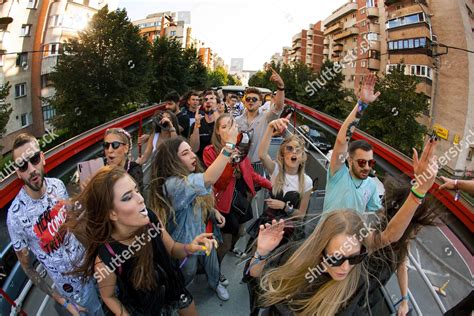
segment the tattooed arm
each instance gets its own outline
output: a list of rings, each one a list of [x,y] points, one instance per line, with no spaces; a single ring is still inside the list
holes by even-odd
[[[361,91],[359,100],[361,104],[357,103],[352,111],[342,125],[338,133],[331,158],[330,167],[331,176],[337,172],[344,162],[347,154],[348,147],[348,143],[351,138],[354,131],[356,129],[360,119],[367,105],[375,101],[380,94],[380,92],[374,93],[374,90],[376,79],[375,75],[371,74],[364,79],[363,87]]]

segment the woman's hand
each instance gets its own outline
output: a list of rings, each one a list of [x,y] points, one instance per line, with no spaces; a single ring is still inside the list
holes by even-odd
[[[160,124],[163,126],[167,126],[170,130],[173,126],[173,125],[168,117],[163,117],[160,122]]]
[[[403,300],[400,304],[398,308],[397,316],[406,316],[409,311],[409,307],[408,302],[409,301]]]
[[[415,177],[416,182],[414,185],[415,189],[421,194],[426,194],[435,182],[436,176],[438,172],[438,167],[437,158],[434,154],[437,143],[436,139],[432,137],[429,141],[425,146],[420,158],[419,159],[417,151],[413,148],[413,166]]]
[[[231,123],[226,128],[224,131],[221,131],[221,137],[223,141],[227,143],[227,142],[231,143],[235,145],[237,143],[238,129],[235,120],[231,120]]]
[[[275,199],[269,198],[264,200],[267,204],[267,206],[271,208],[272,209],[278,210],[279,209],[284,210],[285,206],[286,208],[286,203],[282,201]]]
[[[87,309],[77,304],[69,303],[68,304],[66,308],[69,313],[74,316],[80,316],[80,313],[87,313]]]
[[[200,114],[200,110],[201,106],[199,106],[196,108],[195,117],[195,128],[200,128],[201,122],[202,117],[204,117]]]
[[[209,256],[213,248],[217,249],[218,245],[217,240],[213,239],[210,239],[213,237],[212,233],[205,233],[198,235],[191,243],[191,244],[186,245],[187,247],[187,251],[194,253],[200,251],[205,251],[207,256]]]
[[[138,136],[138,140],[137,142],[139,145],[142,144],[146,143],[148,140],[150,136],[149,134],[142,134],[139,138]]]
[[[218,222],[217,226],[220,228],[223,228],[225,226],[226,220],[224,216],[218,211],[214,209],[215,213],[215,217],[217,224]]]
[[[289,121],[288,117],[286,118],[282,118],[271,121],[268,126],[269,129],[273,129],[273,135],[281,135],[288,127]]]
[[[257,241],[257,251],[260,255],[265,256],[275,249],[278,246],[282,239],[284,234],[284,227],[285,225],[282,219],[278,222],[274,219],[271,224],[267,223],[264,225],[260,225],[260,228]]]

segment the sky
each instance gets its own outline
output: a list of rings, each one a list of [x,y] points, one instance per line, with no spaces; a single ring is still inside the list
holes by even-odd
[[[278,0],[274,1],[262,0],[216,0],[202,1],[176,0],[171,2],[152,0],[118,0],[118,7],[126,9],[131,20],[141,19],[152,13],[167,11],[191,11],[191,18],[192,36],[202,41],[222,58],[229,67],[231,58],[244,58],[244,70],[258,70],[262,68],[264,63],[270,60],[271,56],[277,52],[281,53],[283,46],[291,46],[292,37],[303,29],[307,29],[310,23],[315,23],[328,17],[335,10],[349,0],[315,0],[311,1],[293,0],[288,1]]]

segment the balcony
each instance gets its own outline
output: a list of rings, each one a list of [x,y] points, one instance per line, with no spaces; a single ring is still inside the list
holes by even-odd
[[[367,14],[368,18],[375,18],[379,17],[379,9],[376,7],[371,7],[367,8]]]
[[[329,44],[329,39],[328,38],[324,38],[323,43],[324,45],[328,46]]]
[[[299,33],[298,33],[292,37],[292,40],[293,42],[301,40],[302,34],[300,31]]]
[[[380,24],[370,23],[369,26],[369,32],[381,34],[380,29]]]
[[[327,35],[332,33],[336,31],[339,31],[343,29],[344,25],[342,22],[339,22],[329,27],[324,31],[324,35]]]
[[[324,48],[323,51],[323,55],[329,55],[329,49],[328,48]]]
[[[388,11],[388,12],[387,16],[388,20],[393,19],[400,17],[403,17],[409,15],[418,13],[422,13],[423,11],[420,5],[410,5],[412,6],[405,7],[398,10]],[[430,10],[426,9],[427,12]]]
[[[369,43],[370,50],[375,50],[379,52],[381,51],[381,42],[379,41],[369,41],[370,45]]]
[[[344,31],[335,35],[333,39],[336,41],[339,40],[344,39],[344,38],[359,34],[359,32],[358,28],[354,27],[351,27]]]
[[[358,10],[358,6],[356,2],[352,2],[344,5],[337,10],[333,12],[333,14],[326,19],[323,24],[325,26],[341,18],[346,15]]]
[[[302,47],[301,41],[296,41],[298,42],[294,43],[292,47],[294,48],[292,49],[298,49]]]
[[[336,52],[341,52],[343,49],[343,44],[339,43],[335,43],[333,46],[333,51]]]
[[[373,58],[369,58],[368,60],[368,64],[367,68],[370,70],[380,70],[380,60],[375,59]]]

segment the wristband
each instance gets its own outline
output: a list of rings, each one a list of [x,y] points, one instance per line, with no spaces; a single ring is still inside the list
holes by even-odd
[[[416,203],[419,205],[423,204],[422,203],[422,199],[417,198],[414,194],[410,194],[410,196],[415,202]]]
[[[270,253],[264,256],[260,255],[257,250],[256,252],[255,250],[254,256],[253,256],[256,260],[261,261],[268,259],[268,258],[270,255]]]
[[[454,182],[454,188],[457,192],[459,190],[458,183],[458,179],[455,179]]]
[[[365,103],[361,100],[358,100],[358,104],[357,102],[358,108],[358,112],[363,112],[368,106],[369,105]]]
[[[458,201],[460,197],[461,192],[460,191],[460,190],[458,186],[458,179],[455,179],[454,184],[455,188],[454,186],[455,192],[456,192],[454,197],[454,201]]]
[[[226,157],[231,157],[232,153],[226,150],[225,146],[223,149],[222,147],[221,153]]]
[[[414,195],[419,199],[421,199],[425,198],[426,194],[422,194],[416,191],[417,190],[413,187],[412,186],[411,191],[413,194]]]
[[[401,300],[404,301],[409,301],[409,295],[408,294],[406,295],[401,297]]]
[[[66,298],[65,301],[62,305],[66,310],[67,308],[67,307],[69,303],[69,302]]]
[[[236,146],[235,144],[230,142],[226,142],[225,146],[229,149],[232,150],[234,150]]]

